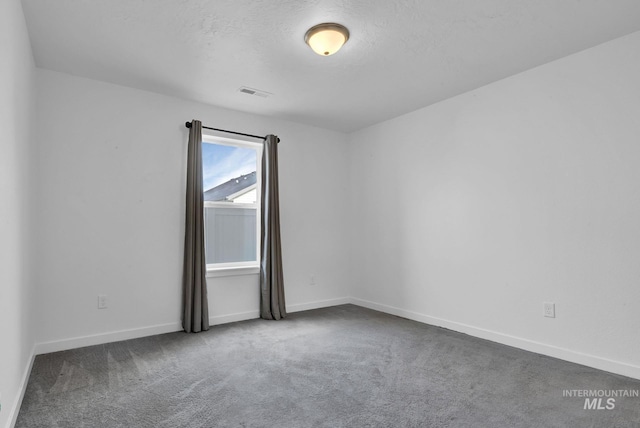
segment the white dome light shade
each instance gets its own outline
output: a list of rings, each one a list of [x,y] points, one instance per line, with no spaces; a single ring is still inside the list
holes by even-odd
[[[305,35],[305,42],[318,54],[322,56],[328,56],[337,52],[349,38],[349,32],[347,28],[339,24],[333,23],[323,23],[310,28]]]

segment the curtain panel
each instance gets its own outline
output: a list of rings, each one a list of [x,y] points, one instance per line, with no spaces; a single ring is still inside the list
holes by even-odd
[[[262,160],[261,221],[261,249],[260,272],[260,287],[261,291],[260,304],[260,315],[262,319],[278,320],[286,316],[280,233],[278,168],[278,137],[269,134],[265,139]]]
[[[202,122],[193,119],[188,140],[186,194],[185,240],[184,253],[183,288],[183,327],[185,332],[199,332],[209,329],[209,324],[204,237],[204,212],[203,189],[202,154]]]

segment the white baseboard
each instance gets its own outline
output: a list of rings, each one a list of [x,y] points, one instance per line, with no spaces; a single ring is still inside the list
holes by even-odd
[[[347,297],[342,297],[344,298],[333,299],[290,305],[286,306],[287,313],[291,313],[308,310],[334,306],[351,303],[351,298]],[[259,309],[254,311],[250,311],[225,315],[211,316],[209,319],[211,325],[217,325],[260,318],[260,313]]]
[[[225,315],[211,316],[209,318],[209,325],[218,325],[235,322],[242,321],[259,318],[259,310],[251,311]]]
[[[349,303],[409,319],[431,325],[437,326],[506,345],[575,363],[633,378],[640,379],[640,366],[630,364],[579,352],[465,324],[423,314],[391,306],[352,297],[341,298],[297,304],[287,306],[287,312],[291,313],[319,308],[335,306]],[[73,338],[36,344],[34,350],[34,356],[41,354],[154,335],[168,333],[183,330],[180,322]],[[217,325],[259,318],[259,310],[216,316],[210,317],[210,325]],[[24,384],[25,389],[33,358],[25,375]]]
[[[351,303],[368,308],[427,324],[441,327],[491,341],[548,356],[636,379],[640,379],[640,366],[630,364],[596,356],[505,334],[469,325],[422,314],[387,305],[351,297]]]
[[[31,353],[30,360],[25,369],[23,373],[21,381],[19,386],[18,395],[10,410],[8,417],[8,423],[7,428],[12,428],[15,426],[19,412],[26,390],[28,382],[29,377],[32,369],[36,354],[35,351],[35,345]]]
[[[98,334],[78,337],[49,342],[37,343],[35,349],[36,355],[54,352],[101,344],[126,340],[160,334],[169,333],[182,330],[182,325],[178,322],[132,329],[118,331]]]
[[[324,300],[300,304],[287,305],[287,312],[290,313],[321,308],[335,306],[345,304],[352,303],[352,298],[348,297],[343,297],[341,298]]]
[[[36,355],[102,344],[154,335],[174,332],[182,330],[181,322],[171,323],[125,330],[78,337],[39,343],[35,344],[35,353]],[[287,306],[287,312],[295,312],[343,304],[350,303],[351,299],[347,297],[343,298],[312,302]],[[234,322],[259,318],[259,310],[224,315],[212,316],[209,319],[210,325],[219,325]]]

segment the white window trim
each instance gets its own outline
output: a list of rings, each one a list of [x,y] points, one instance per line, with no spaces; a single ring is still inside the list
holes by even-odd
[[[260,266],[254,264],[250,266],[216,267],[214,268],[207,268],[206,277],[223,277],[230,276],[253,275],[258,275],[260,271]]]
[[[250,148],[256,150],[256,177],[257,199],[255,204],[208,201],[204,203],[204,208],[209,207],[244,208],[255,208],[257,221],[256,228],[257,237],[256,238],[256,261],[212,264],[207,264],[206,269],[206,277],[217,277],[247,275],[257,275],[260,271],[260,258],[261,224],[260,218],[261,196],[262,159],[263,144],[249,141],[206,134],[202,134],[202,143],[210,143],[229,146]]]
[[[259,202],[253,203],[237,203],[221,201],[204,201],[204,207],[219,207],[223,208],[252,209],[259,209],[260,207]]]

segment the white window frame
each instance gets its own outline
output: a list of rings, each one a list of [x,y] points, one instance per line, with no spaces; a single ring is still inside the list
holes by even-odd
[[[255,274],[259,274],[261,235],[261,223],[260,219],[261,207],[261,196],[262,158],[263,144],[235,138],[231,138],[208,134],[202,134],[202,143],[207,143],[252,149],[256,151],[256,203],[252,204],[242,203],[236,203],[213,201],[204,201],[204,209],[211,207],[256,209],[256,261],[251,261],[207,264],[207,276],[212,277]]]

